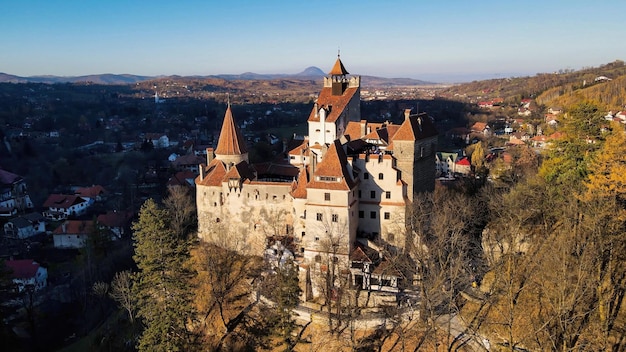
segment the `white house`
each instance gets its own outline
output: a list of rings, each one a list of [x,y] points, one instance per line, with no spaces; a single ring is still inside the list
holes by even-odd
[[[9,220],[4,226],[5,235],[8,237],[22,239],[28,238],[37,234],[45,232],[45,222],[42,215],[38,213],[25,214],[26,215]]]
[[[151,141],[155,149],[156,148],[167,148],[170,146],[170,142],[168,137],[166,134],[162,133],[146,133],[145,135],[145,139]]]
[[[103,229],[110,230],[113,234],[112,239],[120,239],[124,236],[127,231],[127,228],[133,215],[133,213],[129,211],[109,211],[105,214],[102,214],[97,217],[97,221],[99,226]]]
[[[80,248],[84,247],[88,237],[94,232],[94,221],[71,220],[67,220],[53,231],[53,242],[55,248]]]
[[[69,216],[79,216],[85,213],[89,205],[88,201],[80,196],[76,195],[51,194],[44,203],[43,206],[48,209],[43,212],[44,217],[54,220],[61,220],[65,219]]]
[[[23,211],[26,209],[32,209],[34,206],[27,192],[26,183],[22,177],[2,169],[0,169],[0,217],[10,217],[16,215],[19,211]]]
[[[24,259],[20,260],[9,260],[4,263],[10,271],[14,283],[17,287],[18,293],[30,287],[32,287],[36,291],[46,287],[48,274],[47,273],[47,269],[43,267],[32,259]]]

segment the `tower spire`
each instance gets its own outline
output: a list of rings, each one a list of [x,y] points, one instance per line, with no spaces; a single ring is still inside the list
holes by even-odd
[[[228,104],[225,114],[224,119],[215,153],[217,159],[235,163],[236,164],[243,160],[247,161],[248,157],[248,153],[243,136],[239,128],[235,122],[232,113],[230,102]]]

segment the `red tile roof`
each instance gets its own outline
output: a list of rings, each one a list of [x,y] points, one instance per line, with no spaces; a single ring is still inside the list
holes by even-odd
[[[184,170],[178,172],[171,177],[167,182],[167,186],[192,186],[193,184],[193,180],[196,178],[197,174],[189,170]],[[190,181],[187,180],[191,180],[191,184]]]
[[[93,232],[94,228],[94,222],[90,220],[89,221],[83,220],[67,220],[56,228],[53,233],[56,234],[75,234],[79,235],[84,234],[89,234]]]
[[[62,208],[66,209],[76,204],[79,204],[86,201],[86,200],[77,195],[52,194],[51,194],[45,202],[44,201],[43,207],[50,208],[50,207],[57,208]]]
[[[247,149],[245,145],[245,141],[238,126],[235,124],[230,106],[228,105],[221,130],[219,140],[215,152],[216,155],[239,155],[247,153]]]
[[[351,99],[357,92],[359,88],[353,87],[348,87],[342,95],[332,95],[332,87],[323,87],[317,100],[316,108],[324,108],[327,110],[326,119],[327,122],[335,122],[346,108]],[[308,120],[310,122],[320,122],[320,117],[314,106]]]
[[[18,181],[23,178],[22,177],[2,169],[0,169],[0,184],[9,185],[13,184],[13,183]]]
[[[223,162],[215,158],[206,168],[206,174],[201,181],[200,176],[196,180],[196,185],[211,186],[220,186],[223,180],[226,173],[226,168]]]
[[[348,164],[347,157],[338,139],[333,142],[331,143],[328,150],[314,172],[314,176],[312,181],[306,186],[309,188],[340,190],[350,190],[357,184],[348,170]],[[339,179],[338,181],[317,181],[315,178],[319,176],[324,177],[333,177]]]
[[[344,134],[345,136],[349,136],[351,141],[352,140],[358,139],[362,137],[361,130],[361,124],[367,125],[367,121],[365,120],[361,120],[360,122],[354,121],[349,121],[346,127]]]
[[[361,248],[357,246],[352,252],[350,255],[350,260],[360,262],[372,263],[373,262],[365,253]]]
[[[345,75],[349,74],[345,68],[339,57],[339,55],[333,67],[329,73],[331,75],[336,76],[341,75]]]
[[[105,194],[105,190],[102,186],[98,185],[93,185],[95,186],[88,187],[84,187],[78,188],[75,192],[77,195],[85,197],[93,198],[99,195]]]
[[[391,141],[413,141],[435,136],[438,134],[432,121],[425,113],[422,113],[417,115],[411,115],[405,119],[401,126],[393,136]]]
[[[122,227],[126,226],[132,217],[133,213],[129,211],[109,211],[105,214],[102,214],[97,217],[97,223],[110,227]]]
[[[10,269],[12,273],[12,277],[18,279],[24,279],[33,278],[36,274],[40,266],[40,264],[36,262],[32,259],[23,259],[19,260],[9,260],[4,263]]]
[[[294,188],[292,189],[291,194],[294,198],[306,199],[307,195],[306,184],[307,186],[308,180],[307,171],[305,167],[301,167],[300,170],[296,184]]]

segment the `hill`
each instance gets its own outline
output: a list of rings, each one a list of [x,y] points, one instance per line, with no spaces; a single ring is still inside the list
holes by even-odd
[[[493,98],[502,98],[509,103],[516,103],[525,98],[535,98],[538,104],[547,105],[557,105],[566,107],[575,101],[585,100],[590,101],[608,110],[622,109],[626,98],[626,90],[623,85],[626,80],[626,66],[622,60],[615,61],[598,67],[584,68],[580,70],[562,70],[552,73],[542,73],[529,77],[515,77],[477,81],[453,86],[443,91],[441,95],[449,97],[465,97],[476,100],[485,100]]]
[[[178,80],[185,79],[189,80],[194,79],[230,81],[253,81],[302,80],[321,81],[322,77],[326,76],[326,73],[317,67],[311,66],[296,74],[260,74],[252,72],[247,72],[240,74],[224,74],[201,76],[144,76],[128,74],[96,74],[80,76],[37,76],[23,77],[0,72],[0,83],[45,83],[49,84],[60,83],[72,83],[87,82],[95,84],[106,84],[117,85],[132,84],[160,79],[174,79]],[[430,85],[434,83],[406,78],[388,78],[369,76],[362,76],[363,81],[363,85],[374,87],[390,87],[409,86]]]

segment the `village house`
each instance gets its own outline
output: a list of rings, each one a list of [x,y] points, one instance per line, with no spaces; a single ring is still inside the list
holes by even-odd
[[[33,209],[34,207],[29,195],[28,196],[25,180],[20,176],[2,169],[0,169],[0,217],[10,217],[15,215],[19,212],[22,212],[28,209]]]
[[[5,236],[9,238],[25,239],[45,232],[45,222],[43,216],[38,213],[30,213],[8,220],[4,227]]]
[[[51,194],[44,203],[43,206],[48,209],[43,211],[43,216],[51,220],[63,220],[69,217],[79,216],[84,214],[89,206],[89,202],[85,199],[77,195]]]
[[[106,194],[106,190],[102,186],[98,185],[94,185],[90,187],[80,187],[75,190],[74,193],[84,199],[88,201],[88,206],[92,205],[96,202],[102,201],[105,194]]]
[[[163,133],[146,133],[144,136],[144,140],[146,140],[152,143],[155,149],[156,148],[166,148],[170,147],[170,141],[167,135]]]
[[[89,236],[93,234],[95,230],[93,221],[77,220],[66,220],[53,231],[53,239],[54,247],[62,249],[74,248],[75,249],[84,247]]]
[[[112,239],[120,239],[124,237],[128,233],[131,220],[133,216],[133,213],[129,211],[108,211],[107,213],[99,215],[97,218],[97,222],[101,229],[104,230],[110,231],[112,235]]]
[[[21,292],[25,290],[32,289],[36,291],[40,290],[46,287],[48,274],[47,269],[43,267],[38,263],[32,259],[21,259],[19,260],[9,260],[5,261],[5,264],[10,273],[13,282],[16,286],[18,292]]]
[[[491,135],[491,127],[485,122],[475,122],[470,128],[471,133],[475,133],[483,136],[488,137]]]

